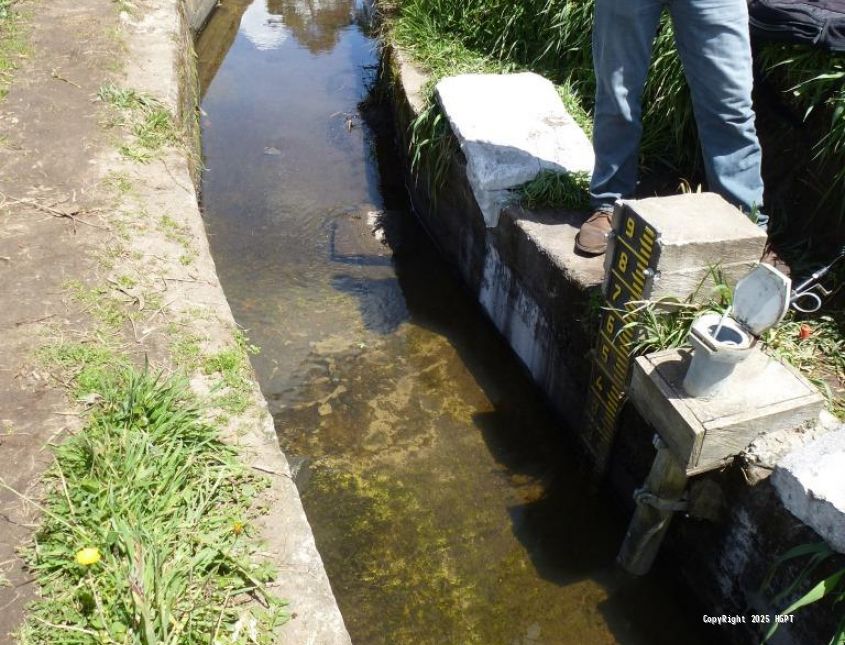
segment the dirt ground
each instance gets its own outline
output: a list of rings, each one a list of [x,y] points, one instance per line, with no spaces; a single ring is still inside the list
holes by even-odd
[[[16,552],[37,529],[37,508],[25,498],[38,499],[40,476],[52,461],[50,446],[81,426],[81,408],[68,394],[68,374],[50,368],[38,355],[42,347],[66,341],[119,345],[122,355],[166,369],[176,364],[172,352],[175,338],[196,339],[204,353],[234,346],[235,324],[216,275],[190,174],[190,142],[170,146],[142,164],[117,151],[130,135],[127,127],[109,121],[109,108],[97,96],[107,82],[152,96],[175,115],[192,70],[184,65],[185,32],[179,18],[179,0],[140,0],[132,4],[110,0],[25,0],[20,5],[29,24],[29,50],[0,109],[0,467],[0,643],[11,642],[37,589]],[[277,636],[280,643],[349,643],[347,635],[287,464],[277,444],[273,424],[256,383],[252,379],[247,411],[230,415],[225,435],[240,446],[245,462],[271,477],[271,488],[256,504],[269,510],[257,523],[265,540],[262,551],[281,573],[271,589],[289,602],[294,617]],[[195,365],[192,385],[201,395],[212,383]],[[97,315],[119,311],[118,325],[107,326]]]
[[[0,266],[0,475],[7,486],[29,496],[37,496],[38,477],[52,459],[46,446],[77,426],[78,420],[63,388],[40,369],[33,357],[44,340],[47,325],[68,334],[84,325],[84,314],[69,302],[63,285],[70,279],[85,279],[91,272],[91,253],[105,238],[104,223],[107,219],[97,170],[90,162],[92,150],[106,145],[105,133],[97,122],[97,111],[93,102],[115,44],[104,34],[116,27],[117,17],[109,0],[59,0],[27,7],[31,23],[31,56],[18,71],[9,95],[0,106]],[[0,641],[4,642],[21,621],[24,604],[32,598],[35,590],[14,549],[30,535],[35,519],[33,508],[4,487],[0,492],[0,570],[9,582],[0,589]],[[79,212],[78,219],[60,216]]]

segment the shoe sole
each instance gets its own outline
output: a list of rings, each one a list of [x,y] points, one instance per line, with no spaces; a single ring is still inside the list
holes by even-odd
[[[586,247],[581,244],[577,236],[576,237],[575,242],[575,246],[576,250],[589,255],[601,255],[605,254],[607,249],[607,244],[600,247]]]

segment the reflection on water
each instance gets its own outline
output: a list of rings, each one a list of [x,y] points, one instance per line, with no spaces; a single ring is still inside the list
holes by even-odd
[[[350,632],[357,643],[528,644],[678,643],[697,643],[692,624],[658,578],[629,579],[616,572],[612,560],[624,530],[603,499],[589,494],[557,424],[509,351],[445,267],[409,212],[389,137],[374,137],[374,131],[390,131],[384,110],[368,103],[365,120],[358,111],[378,54],[363,22],[364,4],[347,0],[230,0],[219,9],[199,45],[205,96],[203,103],[204,204],[215,259],[235,316],[263,351],[253,360],[284,448],[294,464],[306,509]]]
[[[353,3],[348,0],[300,0],[291,2],[287,0],[267,0],[267,11],[279,17],[295,36],[298,42],[314,54],[332,51],[342,34],[338,26],[348,24],[351,10],[363,13],[363,8],[361,4],[357,7],[350,7]]]

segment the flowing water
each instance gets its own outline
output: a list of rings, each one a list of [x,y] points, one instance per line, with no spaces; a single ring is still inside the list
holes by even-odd
[[[671,582],[656,576],[632,580],[612,564],[625,527],[604,498],[590,493],[566,437],[514,357],[438,255],[409,211],[396,158],[384,109],[366,100],[378,60],[377,44],[368,28],[367,7],[358,0],[225,0],[199,41],[204,156],[203,201],[215,260],[235,317],[263,351],[252,359],[274,417],[281,445],[295,468],[303,501],[349,630],[356,644],[659,644],[697,643],[695,620],[678,601]]]

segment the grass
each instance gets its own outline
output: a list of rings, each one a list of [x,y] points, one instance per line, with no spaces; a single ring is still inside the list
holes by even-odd
[[[191,243],[191,237],[190,230],[184,225],[180,224],[166,213],[160,218],[158,226],[159,230],[163,232],[168,240],[172,241],[182,246],[183,252],[179,258],[179,262],[184,266],[192,265],[196,261],[197,254]]]
[[[214,401],[218,407],[232,414],[240,414],[248,408],[253,398],[253,390],[251,378],[251,367],[249,361],[249,355],[259,353],[258,347],[250,343],[243,332],[238,331],[235,335],[235,345],[202,357],[200,366],[203,373],[210,376],[219,375],[221,393],[217,395]]]
[[[817,603],[824,602],[834,606],[845,601],[845,567],[841,567],[842,557],[825,542],[798,545],[783,554],[774,562],[762,587],[762,592],[773,594],[772,605],[784,607],[777,616],[789,616]],[[778,572],[796,562],[803,562],[803,567],[787,586],[778,592],[773,588],[773,579]],[[828,645],[842,645],[845,641],[845,615],[839,606],[840,612],[833,611],[836,623]],[[762,643],[769,643],[781,624],[775,619],[766,632]],[[787,599],[795,596],[798,588],[813,585],[805,593],[786,606]]]
[[[816,385],[826,397],[831,411],[839,417],[845,419],[845,329],[843,329],[843,312],[839,312],[839,316],[823,315],[809,320],[790,313],[782,323],[766,332],[762,339],[768,352],[796,367]]]
[[[144,164],[157,156],[164,147],[182,142],[182,136],[171,113],[165,106],[155,99],[127,88],[122,88],[112,84],[105,84],[100,89],[98,95],[100,100],[114,108],[116,119],[109,124],[128,128],[132,134],[131,141],[120,146],[119,151],[124,157]]]
[[[226,412],[232,414],[241,414],[249,407],[253,399],[253,390],[249,357],[260,352],[259,348],[249,342],[245,334],[239,330],[235,334],[235,344],[212,353],[204,353],[202,347],[202,339],[198,336],[185,333],[173,326],[171,333],[173,340],[171,344],[171,352],[174,362],[182,370],[186,372],[198,370],[207,376],[217,377],[218,380],[214,387],[212,403]]]
[[[4,99],[8,92],[14,71],[18,68],[20,61],[27,55],[27,35],[26,28],[16,4],[18,0],[0,0],[0,100]]]
[[[693,322],[700,315],[710,312],[723,314],[732,303],[732,291],[721,271],[714,266],[689,297],[683,300],[676,298],[666,298],[655,301],[639,301],[630,303],[631,309],[621,313],[626,323],[623,328],[631,330],[633,339],[628,349],[632,355],[640,355],[660,350],[684,346]],[[708,291],[703,290],[710,284]]]
[[[108,330],[113,332],[118,331],[128,319],[129,315],[124,309],[119,301],[112,295],[112,290],[104,286],[89,286],[77,280],[70,280],[64,285],[74,301],[82,305],[88,313],[105,326]]]
[[[814,207],[807,213],[803,213],[803,228],[833,226],[841,231],[845,230],[845,140],[845,56],[810,48],[780,44],[768,44],[762,49],[758,59],[769,81],[783,89],[783,100],[796,110],[809,132],[815,139],[812,143],[812,155],[805,173],[796,180],[803,183],[805,192],[809,181],[810,192],[816,195]],[[811,182],[810,177],[821,177],[821,183]]]
[[[567,174],[550,171],[544,171],[532,180],[521,187],[519,191],[519,199],[522,205],[530,209],[536,209],[544,207],[553,207],[577,210],[585,210],[589,208],[589,175],[585,173],[573,173]]]
[[[284,607],[264,586],[275,574],[256,561],[249,511],[254,497],[266,484],[238,462],[234,450],[221,442],[216,429],[204,421],[184,381],[130,370],[104,372],[97,388],[99,399],[83,430],[56,449],[56,462],[46,477],[46,492],[41,507],[45,519],[25,557],[41,589],[40,597],[31,607],[19,637],[23,645],[103,643],[164,644],[271,642],[273,628],[285,620]]]
[[[105,178],[103,182],[104,185],[112,190],[120,198],[135,194],[135,187],[131,179],[124,173],[115,171],[111,171]]]
[[[56,369],[58,377],[69,387],[72,394],[77,398],[83,399],[97,392],[107,375],[117,369],[128,367],[128,360],[109,343],[100,338],[86,342],[76,341],[61,341],[49,344],[41,349],[38,356],[42,363]]]

